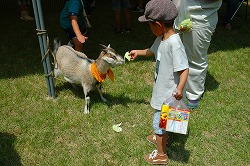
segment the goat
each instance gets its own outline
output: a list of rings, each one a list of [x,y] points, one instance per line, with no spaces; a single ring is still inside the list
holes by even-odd
[[[97,88],[101,98],[104,102],[108,102],[103,96],[101,89],[101,84],[105,79],[107,74],[112,80],[114,76],[112,71],[110,68],[120,65],[124,64],[124,60],[114,49],[110,47],[110,45],[107,46],[99,44],[103,47],[99,56],[96,60],[90,59],[83,53],[74,50],[72,47],[65,45],[60,46],[60,43],[54,40],[54,45],[55,65],[54,72],[55,78],[63,74],[65,80],[73,84],[79,84],[83,87],[83,91],[85,96],[85,107],[84,114],[88,114],[90,112],[89,105],[90,101],[89,92],[94,89]]]

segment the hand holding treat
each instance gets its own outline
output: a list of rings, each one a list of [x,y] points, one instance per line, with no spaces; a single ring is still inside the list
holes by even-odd
[[[131,59],[132,58],[128,55],[131,54],[127,51],[125,54],[124,58],[126,58],[129,62]]]
[[[183,20],[179,25],[180,32],[187,32],[191,30],[192,28],[192,21],[189,17],[188,19]]]
[[[131,61],[135,60],[138,55],[137,50],[131,50],[129,53],[130,60],[133,60]]]

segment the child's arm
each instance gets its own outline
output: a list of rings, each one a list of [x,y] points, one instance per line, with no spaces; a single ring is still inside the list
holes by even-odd
[[[77,16],[70,16],[72,26],[78,40],[82,43],[84,43],[86,40],[88,38],[83,35],[82,34],[79,28],[77,21]]]
[[[148,49],[140,50],[134,50],[130,51],[129,56],[131,57],[131,61],[132,60],[136,59],[137,56],[154,56],[154,54],[151,50],[150,52],[150,49],[146,48]]]
[[[177,92],[174,96],[177,100],[181,100],[183,96],[182,93],[184,87],[187,79],[188,77],[189,70],[188,69],[184,69],[186,70],[179,71],[180,76],[180,80],[178,85],[177,88]]]

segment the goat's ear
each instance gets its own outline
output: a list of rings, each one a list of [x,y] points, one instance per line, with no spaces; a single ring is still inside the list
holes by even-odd
[[[107,49],[102,49],[102,50],[106,55],[108,51]]]
[[[108,47],[102,44],[98,44],[103,48],[101,49],[106,49]]]

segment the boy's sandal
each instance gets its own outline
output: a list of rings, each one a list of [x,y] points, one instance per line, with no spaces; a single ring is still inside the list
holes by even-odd
[[[144,155],[144,160],[149,163],[152,164],[162,165],[166,165],[168,162],[168,156],[166,154],[162,155],[159,155],[157,150],[154,150],[153,152],[145,156]]]

